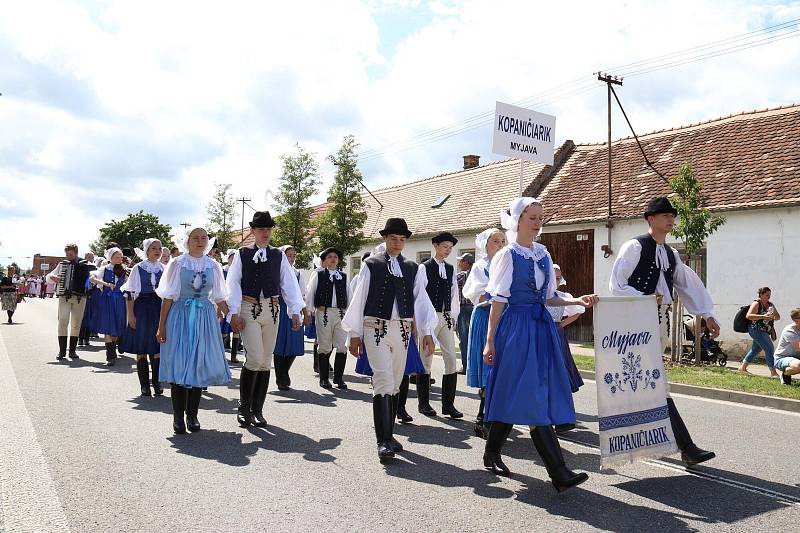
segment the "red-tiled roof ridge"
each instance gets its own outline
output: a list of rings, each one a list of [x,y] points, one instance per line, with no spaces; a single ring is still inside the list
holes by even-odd
[[[776,114],[792,113],[796,111],[800,112],[800,103],[793,103],[776,107],[759,109],[731,114],[706,120],[670,128],[665,128],[638,135],[639,140],[658,138],[663,135],[684,131],[691,131],[699,128],[703,128],[732,121],[753,119],[755,115],[769,116]],[[577,148],[603,146],[606,141],[593,143],[589,142],[579,143],[576,144]],[[612,145],[629,141],[636,141],[632,135],[612,140]]]

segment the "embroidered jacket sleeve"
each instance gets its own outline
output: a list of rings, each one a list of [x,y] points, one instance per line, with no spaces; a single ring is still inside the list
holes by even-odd
[[[468,277],[467,278],[463,288],[463,296],[475,305],[479,305],[481,295],[485,294],[485,290],[488,283],[489,279],[484,270],[486,266],[486,262],[483,259],[474,264]]]
[[[280,280],[281,294],[287,307],[287,313],[290,317],[294,315],[299,315],[301,311],[305,306],[300,288],[299,283],[293,269],[289,263],[285,255],[281,254]]]
[[[633,273],[641,257],[641,245],[636,239],[632,239],[623,244],[613,265],[609,285],[609,290],[613,296],[638,296],[643,294],[642,292],[633,287],[628,284],[628,280]]]
[[[234,315],[238,315],[241,309],[242,297],[241,283],[242,277],[242,268],[240,254],[238,249],[234,255],[231,263],[228,269],[227,276],[225,281],[228,295],[228,300],[229,312],[228,321]]]
[[[698,275],[681,261],[679,253],[675,249],[669,248],[676,258],[676,268],[673,277],[673,287],[680,297],[683,304],[687,311],[692,314],[699,315],[705,318],[711,317],[716,319],[713,314],[714,305],[709,292]]]
[[[343,329],[348,332],[350,337],[362,337],[363,333],[364,311],[371,278],[369,267],[363,266],[359,275],[359,279],[347,310],[342,321]],[[310,292],[311,282],[309,282],[309,294]]]

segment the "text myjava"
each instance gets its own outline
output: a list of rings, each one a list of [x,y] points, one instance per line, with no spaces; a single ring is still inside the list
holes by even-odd
[[[620,355],[626,352],[629,346],[639,346],[649,344],[652,338],[652,334],[648,331],[619,333],[618,331],[614,330],[608,335],[603,337],[602,344],[603,349],[607,348],[616,347]]]

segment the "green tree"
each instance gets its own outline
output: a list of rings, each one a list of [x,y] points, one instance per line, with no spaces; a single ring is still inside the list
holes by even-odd
[[[703,207],[702,184],[695,175],[694,171],[689,163],[685,163],[680,167],[678,175],[669,180],[669,185],[674,194],[670,199],[678,214],[677,220],[673,229],[672,234],[683,241],[689,264],[702,249],[707,238],[725,223],[725,218],[718,215],[712,215],[708,209]],[[695,361],[699,364],[701,360],[700,331],[700,320],[695,316],[695,326],[694,330],[695,342]],[[674,355],[679,348],[674,342],[671,350]]]
[[[318,192],[319,178],[319,168],[315,158],[315,154],[308,152],[296,144],[297,155],[281,155],[282,167],[282,172],[279,182],[278,191],[274,198],[274,207],[279,214],[275,217],[276,227],[272,237],[275,245],[292,245],[298,253],[296,267],[305,268],[310,265],[313,252],[308,246],[308,238],[309,232],[312,228],[311,217],[312,210],[310,199]]]
[[[102,256],[106,248],[107,243],[113,241],[123,248],[141,247],[143,240],[150,237],[158,238],[165,246],[169,246],[171,242],[170,233],[172,229],[169,225],[160,223],[158,216],[141,211],[129,214],[126,218],[119,221],[113,219],[100,228],[98,238],[89,246],[96,255]]]
[[[224,256],[226,250],[234,247],[238,245],[238,241],[236,238],[234,227],[236,212],[235,198],[230,194],[231,184],[215,184],[215,192],[207,206],[208,223],[207,230],[216,238],[215,247],[220,250],[220,254]]]
[[[327,157],[337,168],[334,180],[328,192],[328,198],[332,204],[325,213],[319,216],[316,221],[317,228],[316,233],[319,249],[334,245],[346,256],[359,250],[366,240],[362,230],[367,218],[364,201],[360,191],[363,186],[361,173],[357,166],[357,150],[359,145],[353,135],[346,135],[337,153]]]

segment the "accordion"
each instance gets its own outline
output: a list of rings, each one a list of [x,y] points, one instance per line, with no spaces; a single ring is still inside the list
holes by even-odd
[[[56,296],[63,296],[68,298],[73,295],[78,296],[84,296],[86,291],[86,283],[90,274],[96,267],[84,261],[76,262],[62,261],[60,264],[61,268],[61,276],[56,289]]]

